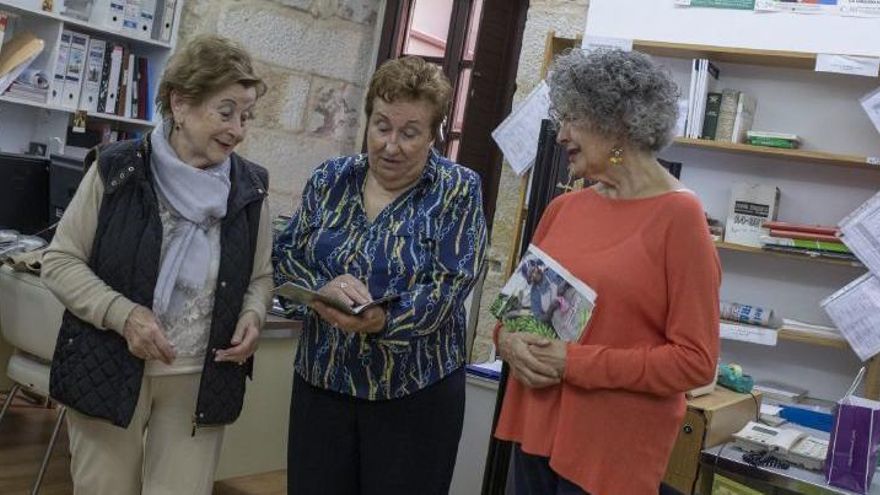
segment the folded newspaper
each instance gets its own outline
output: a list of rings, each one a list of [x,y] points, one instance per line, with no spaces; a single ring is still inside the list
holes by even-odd
[[[502,289],[499,295],[490,307],[490,312],[503,323],[505,330],[513,332],[524,331],[569,342],[575,342],[580,340],[591,316],[597,296],[594,290],[571,274],[555,260],[535,246],[530,245],[514,273]]]

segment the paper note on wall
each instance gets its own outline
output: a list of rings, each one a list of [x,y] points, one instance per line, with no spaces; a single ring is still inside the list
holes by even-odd
[[[880,88],[877,89],[860,99],[860,103],[878,132],[880,132]]]
[[[880,352],[880,279],[871,273],[867,273],[836,292],[824,300],[820,304],[849,343],[852,349],[862,361],[866,361]]]
[[[492,132],[492,136],[516,174],[521,175],[529,169],[535,159],[542,120],[549,118],[549,87],[543,80],[511,114]]]
[[[584,36],[581,48],[588,51],[601,48],[612,49],[619,49],[625,51],[631,51],[633,46],[633,40],[629,39],[598,36]]]
[[[816,60],[815,71],[874,77],[880,76],[880,58],[872,57],[832,54],[818,54]]]
[[[839,222],[842,241],[875,275],[880,276],[880,192],[866,201],[855,210]]]
[[[769,346],[777,346],[778,334],[777,330],[758,326],[722,321],[720,323],[720,338],[727,340],[734,340]]]

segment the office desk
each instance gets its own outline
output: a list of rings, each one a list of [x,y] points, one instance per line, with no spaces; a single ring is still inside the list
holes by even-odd
[[[793,465],[787,470],[765,467],[753,467],[742,460],[743,451],[736,447],[731,442],[704,450],[701,454],[701,465],[704,473],[702,480],[700,493],[705,495],[711,494],[712,480],[716,471],[720,475],[737,475],[741,477],[731,476],[735,481],[756,481],[762,490],[772,489],[769,493],[787,494],[792,493],[815,495],[855,495],[857,493],[825,484],[823,472],[810,471]],[[874,476],[869,494],[880,495],[880,474]],[[818,435],[810,431],[814,436]]]

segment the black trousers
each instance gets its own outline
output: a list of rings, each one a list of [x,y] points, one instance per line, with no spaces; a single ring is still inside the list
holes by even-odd
[[[463,367],[439,382],[404,398],[379,401],[368,401],[314,387],[295,373],[291,406],[288,451],[288,495],[443,495],[448,494],[463,426],[466,375]]]

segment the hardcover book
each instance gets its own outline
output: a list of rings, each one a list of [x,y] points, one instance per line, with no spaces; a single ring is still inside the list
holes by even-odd
[[[568,342],[576,342],[581,339],[594,309],[597,295],[587,284],[575,277],[551,257],[534,245],[530,245],[515,271],[491,306],[489,311],[503,323],[504,329],[511,332],[523,331]]]

